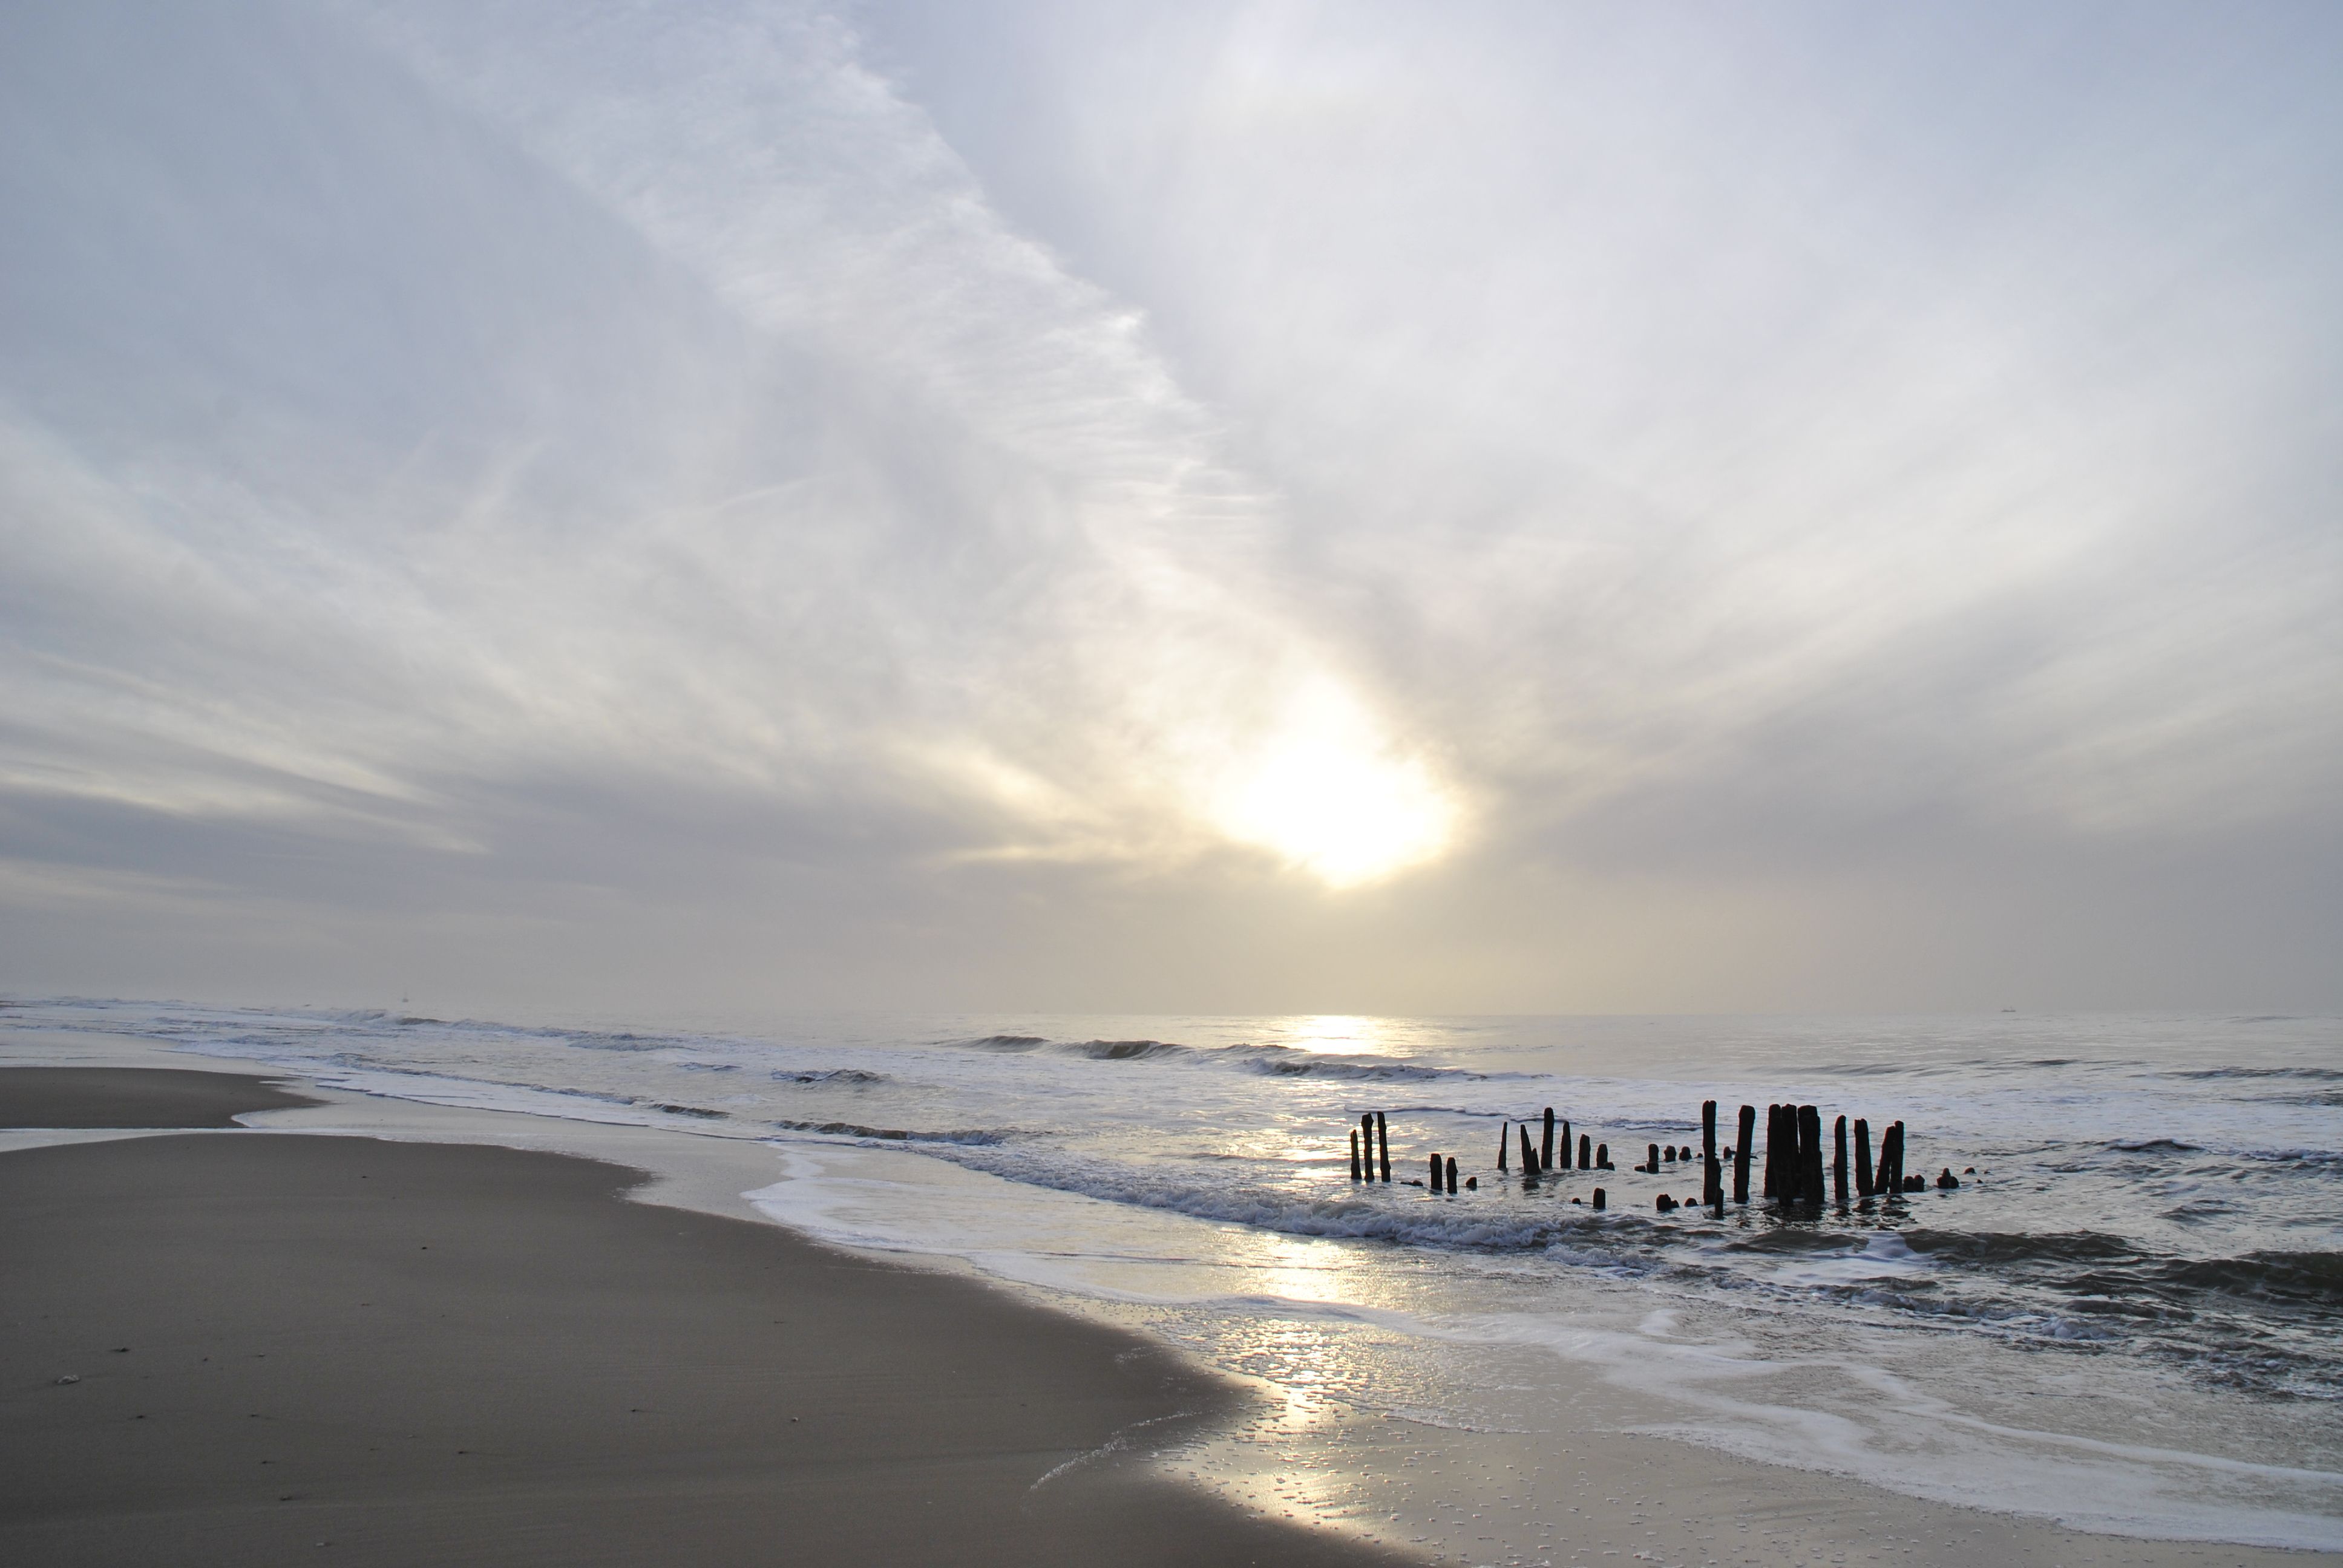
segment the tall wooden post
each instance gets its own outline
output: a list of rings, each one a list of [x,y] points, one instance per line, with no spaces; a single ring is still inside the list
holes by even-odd
[[[1716,1122],[1717,1119],[1717,1103],[1712,1100],[1703,1103],[1703,1202],[1721,1209],[1723,1201],[1722,1173],[1717,1153]]]
[[[1374,1115],[1377,1141],[1379,1148],[1379,1160],[1381,1181],[1387,1185],[1392,1180],[1391,1161],[1388,1137],[1387,1121],[1384,1113],[1377,1111]]]
[[[1867,1199],[1873,1196],[1875,1189],[1870,1135],[1867,1120],[1857,1117],[1854,1124],[1855,1139],[1855,1178],[1858,1198]]]
[[[1455,1195],[1458,1191],[1458,1181],[1459,1170],[1457,1161],[1453,1156],[1445,1161],[1446,1191],[1451,1195]]]
[[[1542,1170],[1553,1168],[1554,1156],[1555,1116],[1553,1107],[1549,1106],[1544,1110],[1542,1140],[1540,1146],[1540,1164]]]
[[[1350,1178],[1354,1183],[1363,1181],[1362,1164],[1359,1137],[1357,1130],[1352,1129],[1349,1137],[1350,1166]]]
[[[1752,1147],[1755,1128],[1755,1107],[1745,1104],[1739,1108],[1735,1159],[1734,1202],[1745,1205],[1750,1200],[1750,1174],[1752,1160]]]
[[[1571,1124],[1565,1118],[1561,1124],[1559,1148],[1560,1168],[1566,1171],[1572,1168],[1573,1161],[1572,1155],[1573,1151]]]
[[[1798,1109],[1799,1148],[1802,1157],[1800,1175],[1801,1201],[1818,1208],[1827,1200],[1825,1188],[1821,1128],[1818,1107],[1805,1104]]]
[[[1511,1136],[1511,1125],[1509,1121],[1501,1121],[1501,1130],[1496,1169],[1501,1172],[1504,1172],[1508,1167],[1508,1146]]]
[[[1522,1124],[1517,1128],[1520,1142],[1520,1151],[1523,1171],[1525,1180],[1534,1180],[1539,1173],[1535,1150],[1531,1141],[1527,1124]]]
[[[1848,1205],[1848,1164],[1847,1118],[1843,1114],[1835,1119],[1835,1150],[1832,1170],[1833,1202],[1843,1211]]]
[[[1761,1198],[1773,1201],[1778,1196],[1780,1161],[1780,1105],[1773,1102],[1766,1109],[1765,1148],[1762,1169]]]
[[[1581,1169],[1594,1169],[1594,1163],[1591,1149],[1592,1141],[1589,1135],[1580,1134],[1577,1146],[1578,1162]]]

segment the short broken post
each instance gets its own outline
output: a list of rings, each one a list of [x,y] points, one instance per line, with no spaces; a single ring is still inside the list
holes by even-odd
[[[1457,1161],[1453,1157],[1449,1157],[1445,1162],[1446,1191],[1451,1195],[1455,1195],[1458,1191],[1459,1170]]]

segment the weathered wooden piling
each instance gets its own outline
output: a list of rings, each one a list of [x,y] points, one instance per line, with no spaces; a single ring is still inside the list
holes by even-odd
[[[1359,1135],[1357,1130],[1352,1129],[1349,1135],[1350,1155],[1350,1178],[1354,1183],[1363,1181],[1363,1175]]]
[[[1778,1198],[1780,1191],[1781,1151],[1781,1106],[1777,1103],[1770,1103],[1766,1109],[1765,1147],[1762,1169],[1761,1198],[1771,1201]]]
[[[1703,1204],[1721,1209],[1723,1201],[1722,1172],[1717,1152],[1717,1103],[1713,1100],[1703,1102]]]
[[[1443,1188],[1443,1167],[1441,1154],[1435,1152],[1430,1155],[1430,1172],[1429,1190],[1437,1194]]]
[[[1661,1162],[1661,1147],[1655,1143],[1647,1144],[1647,1157],[1646,1169],[1650,1173],[1658,1174]]]
[[[1577,1144],[1578,1162],[1580,1169],[1594,1169],[1594,1163],[1591,1152],[1591,1139],[1589,1135],[1581,1134]]]
[[[1888,1124],[1883,1134],[1878,1167],[1875,1184],[1877,1194],[1883,1197],[1892,1196],[1901,1192],[1901,1121]]]
[[[1607,1201],[1605,1189],[1598,1187],[1593,1190],[1590,1205],[1596,1211],[1605,1210]]]
[[[1540,1146],[1540,1161],[1541,1170],[1553,1168],[1554,1159],[1554,1142],[1556,1121],[1554,1111],[1550,1105],[1544,1110],[1542,1141]]]
[[[1531,1142],[1527,1124],[1520,1124],[1517,1129],[1523,1172],[1526,1180],[1534,1180],[1539,1172],[1534,1147]]]
[[[1446,1191],[1451,1195],[1455,1195],[1458,1191],[1458,1181],[1459,1172],[1457,1161],[1453,1157],[1449,1157],[1445,1162]]]
[[[1833,1202],[1843,1211],[1848,1204],[1848,1166],[1847,1118],[1843,1114],[1835,1119],[1835,1151],[1832,1167]]]
[[[1802,1161],[1800,1175],[1801,1201],[1819,1208],[1825,1201],[1821,1126],[1818,1108],[1811,1104],[1799,1107],[1799,1133]]]
[[[1565,1118],[1561,1124],[1559,1146],[1560,1168],[1566,1171],[1573,1167],[1572,1152],[1573,1149],[1571,1122]]]
[[[1607,1144],[1598,1144],[1595,1150],[1594,1169],[1613,1169],[1607,1150]]]
[[[1739,1108],[1735,1158],[1734,1201],[1737,1204],[1747,1204],[1750,1197],[1750,1176],[1752,1142],[1755,1135],[1755,1107],[1745,1104]]]
[[[1511,1125],[1509,1121],[1501,1121],[1501,1131],[1498,1150],[1496,1169],[1502,1173],[1508,1170],[1508,1147],[1511,1137]]]
[[[1382,1181],[1387,1184],[1392,1181],[1392,1172],[1386,1114],[1377,1111],[1374,1114],[1376,1137],[1379,1151],[1379,1163]]]
[[[1867,1199],[1873,1196],[1875,1189],[1869,1130],[1866,1119],[1857,1118],[1854,1123],[1855,1141],[1855,1178],[1858,1198]]]

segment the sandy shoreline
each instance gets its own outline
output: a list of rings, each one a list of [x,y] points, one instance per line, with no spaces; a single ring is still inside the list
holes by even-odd
[[[1331,1506],[1300,1511],[1383,1532],[1386,1504],[1432,1533],[1415,1558],[1274,1516],[1314,1480],[1236,1490],[1271,1509],[1265,1520],[1107,1444],[1202,1440],[1242,1416],[1242,1392],[1151,1342],[972,1282],[837,1251],[759,1222],[617,1199],[638,1177],[613,1163],[484,1145],[230,1132],[143,1136],[0,1151],[0,1556],[41,1563],[244,1563],[289,1556],[496,1563],[749,1562],[1093,1563],[1576,1562],[2152,1564],[2183,1568],[2336,1562],[2334,1554],[2131,1540],[1909,1499],[1825,1474],[1754,1463],[1652,1437],[1560,1443],[1532,1435],[1428,1433],[1361,1417]],[[0,1126],[221,1126],[239,1096],[278,1107],[316,1102],[234,1073],[0,1067]],[[1540,1503],[1569,1520],[1547,1553],[1473,1546],[1535,1470]],[[1453,1528],[1423,1525],[1423,1473],[1408,1466],[1427,1443],[1453,1445],[1439,1499]]]
[[[1,1352],[0,1559],[43,1563],[316,1562],[566,1563],[841,1562],[1371,1563],[1395,1560],[1359,1543],[1253,1518],[1097,1452],[1131,1430],[1171,1431],[1227,1412],[1236,1392],[1164,1352],[1104,1328],[1042,1312],[968,1282],[853,1258],[769,1227],[618,1201],[634,1173],[563,1155],[348,1138],[196,1134],[15,1151],[0,1156]],[[45,1099],[84,1111],[105,1097],[106,1077],[84,1070],[0,1085],[0,1124],[38,1125]],[[179,1085],[131,1073],[106,1078],[150,1113]],[[200,1076],[191,1121],[242,1080]]]

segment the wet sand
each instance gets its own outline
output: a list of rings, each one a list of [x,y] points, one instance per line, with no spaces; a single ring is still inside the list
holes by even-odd
[[[779,1229],[622,1201],[637,1174],[593,1161],[500,1149],[236,1132],[156,1135],[0,1153],[0,1562],[48,1564],[322,1563],[556,1564],[779,1563],[1367,1564],[1402,1561],[1338,1535],[1269,1522],[1157,1476],[1124,1454],[1230,1413],[1241,1392],[1164,1351],[1106,1328],[1041,1311],[967,1281],[890,1266],[807,1243]],[[218,1074],[0,1069],[0,1126],[219,1124],[227,1103],[287,1104],[262,1081]]]

